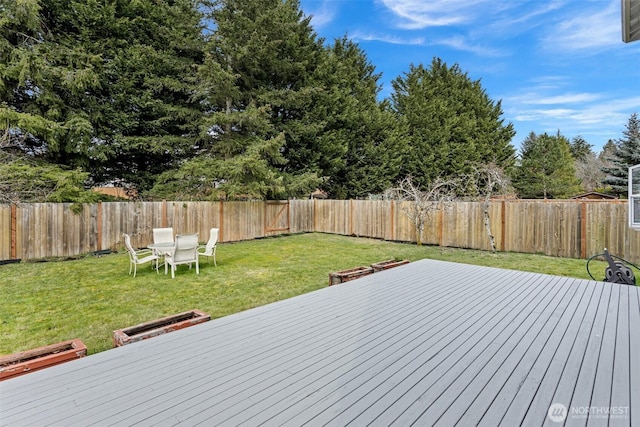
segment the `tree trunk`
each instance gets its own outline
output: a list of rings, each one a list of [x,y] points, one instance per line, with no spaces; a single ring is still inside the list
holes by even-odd
[[[485,227],[489,240],[492,252],[495,253],[496,251],[495,238],[493,234],[491,229],[490,220],[489,210],[490,204],[486,199],[483,205],[484,221]]]
[[[424,222],[420,223],[418,222],[417,221],[415,225],[416,233],[416,242],[417,246],[422,246],[421,236],[424,229]]]

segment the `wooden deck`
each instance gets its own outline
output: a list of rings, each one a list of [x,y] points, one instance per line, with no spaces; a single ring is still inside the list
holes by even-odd
[[[0,426],[40,425],[240,425],[339,426],[478,425],[493,426],[585,425],[640,426],[640,289],[621,285],[427,260],[423,260],[346,283],[101,353],[0,383]]]

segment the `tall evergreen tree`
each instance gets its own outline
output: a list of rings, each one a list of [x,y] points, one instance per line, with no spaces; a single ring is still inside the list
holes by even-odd
[[[630,117],[627,123],[626,128],[623,132],[624,137],[615,142],[615,149],[611,155],[605,158],[609,162],[609,166],[604,166],[602,170],[606,175],[604,182],[605,185],[610,186],[612,193],[622,197],[628,195],[628,167],[640,164],[640,120],[637,113],[633,113]]]
[[[318,92],[311,77],[323,51],[321,42],[317,41],[307,18],[303,16],[297,1],[265,0],[215,0],[206,2],[208,19],[214,24],[206,48],[205,62],[200,69],[199,80],[207,116],[202,131],[203,139],[198,158],[187,162],[175,174],[184,177],[187,170],[194,178],[191,182],[196,193],[209,198],[280,198],[308,193],[320,183],[320,163],[331,156],[314,145],[322,125],[310,120],[307,113],[314,101],[314,93]],[[154,195],[170,190],[171,172],[163,177],[161,186],[154,188]]]
[[[572,155],[575,160],[580,161],[584,161],[593,153],[592,149],[592,145],[587,142],[582,136],[576,136],[571,140],[570,145],[570,150]]]
[[[394,90],[391,96],[392,105],[405,129],[405,135],[409,148],[404,162],[403,175],[412,176],[420,186],[425,186],[437,177],[471,173],[476,166],[492,163],[505,170],[509,170],[515,162],[515,150],[510,143],[515,133],[512,124],[504,124],[500,102],[494,103],[488,96],[479,81],[473,81],[456,65],[449,67],[438,58],[434,58],[429,68],[411,65],[409,72],[391,82]]]
[[[608,158],[612,157],[615,153],[617,148],[614,140],[610,139],[605,144],[603,147],[602,151],[598,154],[598,158],[601,160],[605,160]]]
[[[38,155],[53,163],[80,168],[91,173],[94,182],[131,182],[143,191],[151,185],[156,174],[174,165],[193,151],[200,113],[199,101],[193,97],[195,64],[201,62],[201,16],[193,0],[155,1],[151,0],[102,2],[98,1],[26,0],[5,5],[9,13],[3,14],[0,66],[1,89],[3,96],[0,118],[12,139],[20,141],[20,149],[26,153]]]
[[[570,149],[575,165],[576,177],[580,182],[582,190],[586,192],[598,190],[602,190],[602,182],[604,175],[600,169],[602,166],[596,155],[592,150],[592,145],[587,142],[582,136],[579,135],[571,139],[570,145]]]
[[[545,133],[539,136],[531,132],[523,142],[521,147],[520,162],[513,184],[521,198],[564,198],[580,192],[579,182],[575,174],[574,160],[571,154],[569,141],[559,133],[555,136],[551,136]]]
[[[317,136],[318,146],[330,148],[333,155],[320,164],[322,173],[328,177],[323,187],[333,198],[354,198],[363,197],[373,193],[380,193],[391,186],[397,180],[403,150],[399,148],[392,137],[395,129],[395,118],[386,105],[378,102],[377,97],[380,87],[378,82],[380,75],[375,73],[375,68],[357,44],[344,37],[335,40],[333,45],[328,48],[314,76],[322,90],[316,96],[316,101],[309,112],[314,121],[324,124],[322,133]]]

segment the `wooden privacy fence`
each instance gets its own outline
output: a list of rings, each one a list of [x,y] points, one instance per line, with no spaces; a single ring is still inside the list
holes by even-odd
[[[72,209],[72,204],[42,203],[11,205],[0,205],[0,260],[64,257],[93,252],[123,249],[122,232],[131,235],[133,246],[143,247],[152,242],[152,229],[158,227],[173,227],[176,233],[198,233],[202,242],[207,241],[210,228],[220,228],[220,242],[232,242],[290,233],[321,232],[408,242],[416,242],[416,229],[405,213],[411,202],[357,200],[291,200],[287,201],[219,202],[116,202],[80,205],[81,209]],[[611,253],[640,264],[640,232],[630,229],[627,224],[627,204],[623,201],[576,201],[505,200],[490,202],[490,223],[498,251],[537,253],[560,257],[585,258],[602,252],[606,246]],[[421,240],[425,244],[486,250],[491,249],[484,223],[482,202],[452,202],[431,211]]]

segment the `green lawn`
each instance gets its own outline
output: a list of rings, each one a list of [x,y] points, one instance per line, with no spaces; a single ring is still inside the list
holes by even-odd
[[[204,259],[198,276],[186,266],[179,266],[175,280],[162,272],[158,275],[147,265],[139,267],[137,278],[128,275],[128,256],[125,252],[101,256],[89,256],[75,260],[0,265],[0,354],[8,354],[79,337],[93,354],[112,347],[112,331],[161,317],[193,309],[203,310],[215,318],[315,290],[327,286],[329,272],[346,269],[394,258],[414,260],[428,258],[583,278],[589,278],[585,268],[585,260],[567,259],[527,254],[486,252],[426,246],[316,233],[295,235],[218,245],[218,267]],[[602,275],[604,264],[599,262],[591,265],[592,273]]]

